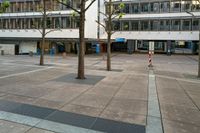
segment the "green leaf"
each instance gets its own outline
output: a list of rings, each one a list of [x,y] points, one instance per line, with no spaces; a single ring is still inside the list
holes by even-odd
[[[120,9],[124,9],[125,8],[125,4],[124,3],[120,3],[118,7]]]
[[[121,19],[125,14],[126,13],[119,13],[119,17],[117,18]]]
[[[4,0],[2,4],[2,8],[8,8],[10,6],[10,2],[6,0]]]
[[[74,11],[71,15],[73,17],[79,16],[78,15],[78,13]]]

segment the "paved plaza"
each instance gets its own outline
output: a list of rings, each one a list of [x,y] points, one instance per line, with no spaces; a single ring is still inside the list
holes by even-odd
[[[27,55],[11,56],[0,56],[0,133],[104,133],[195,133],[199,133],[200,129],[200,79],[196,78],[197,72],[197,64],[198,66],[197,56],[187,55],[174,55],[170,56],[157,54],[153,56],[153,68],[148,68],[148,55],[144,54],[133,54],[131,55],[119,53],[112,54],[112,71],[106,71],[106,57],[101,55],[86,55],[85,60],[85,74],[87,79],[83,80],[76,79],[78,59],[76,55],[67,55],[66,57],[58,56],[45,56],[45,66],[39,66],[39,56],[35,56],[31,57]]]

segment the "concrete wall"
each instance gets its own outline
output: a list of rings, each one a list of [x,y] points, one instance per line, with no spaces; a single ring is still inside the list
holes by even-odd
[[[5,55],[14,55],[15,53],[15,44],[0,44],[0,53],[2,49],[3,50]]]
[[[32,29],[26,30],[22,29],[18,30],[14,29],[16,30],[0,30],[0,37],[5,38],[41,38],[41,34],[38,30],[34,30]],[[48,34],[47,34],[46,38],[78,38],[79,34],[78,29],[64,29],[60,31],[55,31]]]
[[[197,31],[192,31],[194,32],[188,31],[168,31],[164,32],[150,31],[139,31],[135,32],[131,31],[118,31],[120,32],[116,32],[112,35],[112,39],[119,38],[123,38],[135,40],[191,40],[195,41],[194,40],[198,41],[199,39],[199,32]],[[101,38],[106,39],[107,35],[105,34],[101,36]]]

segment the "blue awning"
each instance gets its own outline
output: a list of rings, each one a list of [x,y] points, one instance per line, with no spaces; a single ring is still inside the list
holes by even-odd
[[[117,38],[116,37],[115,42],[125,42],[127,40],[124,38]]]

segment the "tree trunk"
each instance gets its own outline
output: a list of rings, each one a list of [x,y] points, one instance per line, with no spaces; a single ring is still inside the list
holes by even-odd
[[[84,33],[85,23],[85,0],[81,0],[81,7],[80,20],[79,35],[79,46],[78,61],[78,72],[77,79],[85,79],[84,70],[84,63],[85,47]]]
[[[198,62],[198,78],[200,78],[200,23],[199,25],[199,48],[198,53],[199,57]]]
[[[108,25],[107,29],[108,27],[107,36],[108,34],[107,43],[107,71],[111,71],[111,34],[112,30],[111,32],[112,28],[111,30],[112,20],[111,16],[112,17],[111,11],[112,13],[111,5],[112,7],[111,3],[112,5],[112,0],[109,0],[109,7],[108,12],[109,10],[108,23],[107,27]]]
[[[45,32],[46,28],[46,0],[43,0],[43,16],[42,25],[43,23],[42,28],[42,42],[41,46],[40,61],[40,65],[44,65],[44,52],[45,38],[45,34],[46,30]]]
[[[107,71],[111,71],[111,35],[112,34],[108,33],[108,37],[107,40],[108,38],[107,47]]]

